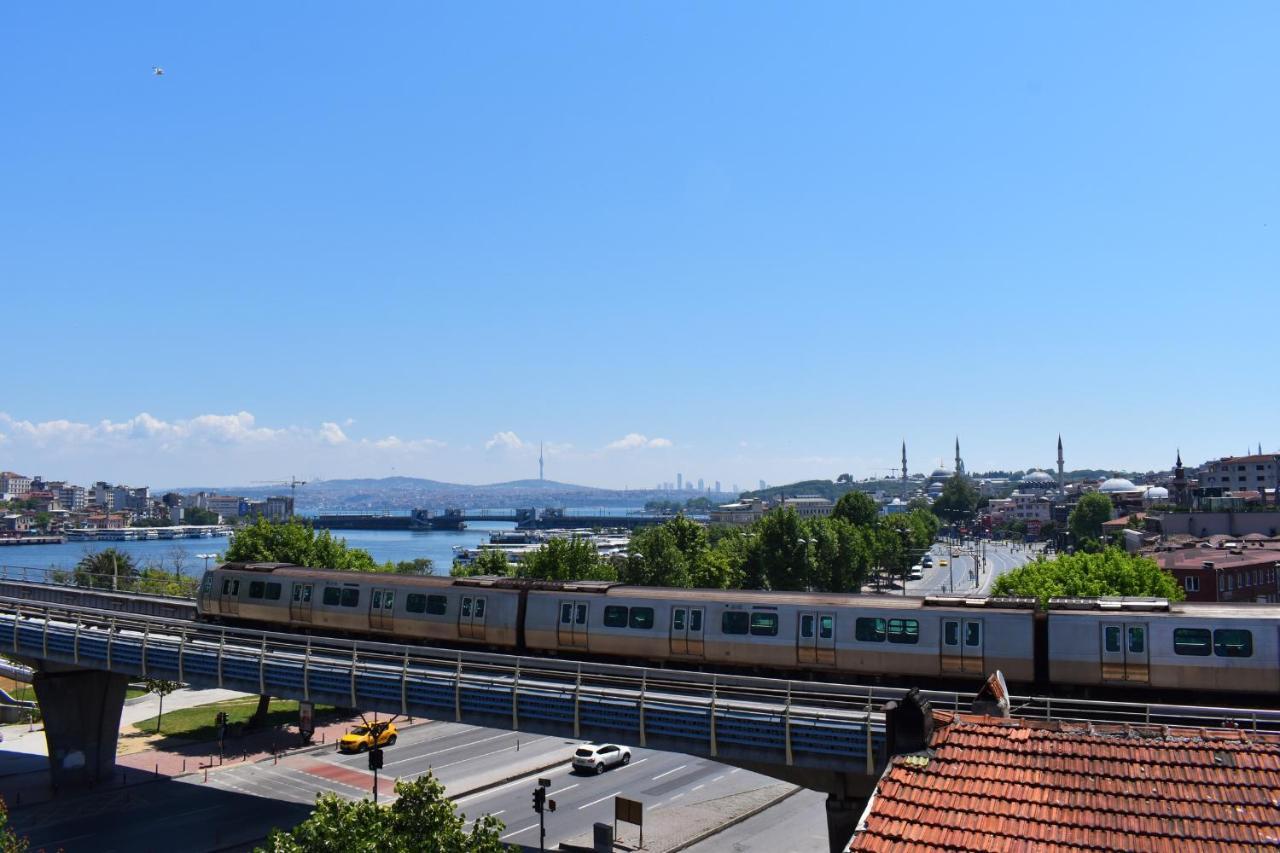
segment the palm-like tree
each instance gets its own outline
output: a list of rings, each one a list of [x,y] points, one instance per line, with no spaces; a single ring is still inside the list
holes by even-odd
[[[78,563],[74,573],[75,582],[77,586],[105,589],[126,589],[138,573],[132,556],[115,548],[108,548],[94,553],[86,553]]]

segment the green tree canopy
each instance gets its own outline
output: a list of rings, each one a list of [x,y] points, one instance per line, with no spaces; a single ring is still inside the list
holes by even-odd
[[[328,530],[318,531],[295,518],[283,523],[272,523],[260,516],[254,523],[236,531],[223,557],[228,561],[248,561],[283,562],[303,566],[361,571],[376,571],[382,569],[367,551],[347,546],[345,540],[334,537]]]
[[[979,497],[977,491],[967,477],[958,473],[952,475],[944,484],[941,493],[931,506],[935,515],[953,524],[971,518],[977,506]]]
[[[1059,556],[1051,561],[1041,557],[998,577],[992,589],[994,595],[1028,596],[1037,598],[1043,607],[1051,597],[1154,596],[1176,601],[1182,599],[1184,594],[1174,577],[1161,569],[1153,559],[1129,554],[1118,548],[1109,548],[1100,553],[1079,553]]]
[[[499,549],[483,549],[477,557],[469,564],[455,561],[450,573],[453,577],[471,577],[483,575],[490,575],[502,577],[512,576],[514,572],[514,565],[510,563],[505,552]]]
[[[574,536],[570,539],[553,538],[540,548],[526,555],[516,568],[516,577],[543,580],[566,581],[581,580],[617,580],[617,572],[612,566],[601,560],[593,543],[587,539]]]
[[[191,506],[183,508],[183,524],[200,525],[210,525],[217,524],[219,517],[217,513],[200,507]]]
[[[832,510],[831,517],[844,520],[856,526],[867,527],[873,527],[878,523],[880,516],[879,507],[873,498],[861,491],[851,491],[841,496]]]
[[[76,565],[73,577],[76,586],[104,589],[128,590],[139,573],[132,556],[115,548],[107,548],[94,553],[86,553]]]
[[[1105,495],[1095,491],[1082,496],[1068,518],[1068,526],[1075,539],[1077,546],[1091,551],[1102,538],[1102,524],[1110,519],[1112,514],[1112,501]]]
[[[429,773],[412,781],[398,781],[394,787],[398,798],[390,805],[375,805],[369,800],[350,801],[329,793],[319,795],[312,816],[288,831],[274,830],[258,853],[327,853],[332,850],[347,853],[417,853],[428,850],[438,853],[498,853],[509,849],[499,840],[504,825],[491,815],[481,816],[467,832],[465,815],[458,814],[454,803],[448,799],[443,786]]]

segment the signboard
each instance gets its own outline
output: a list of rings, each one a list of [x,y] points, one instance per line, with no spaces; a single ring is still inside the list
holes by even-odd
[[[615,796],[615,816],[614,835],[616,840],[618,835],[617,828],[618,821],[636,824],[640,827],[640,837],[638,846],[643,848],[643,816],[644,810],[642,802]]]
[[[1034,537],[1040,535],[1041,525],[1041,521],[1037,519],[1032,519],[1027,521],[1027,535]]]
[[[299,718],[299,730],[304,740],[310,740],[314,732],[314,703],[310,702],[299,702],[298,706]]]

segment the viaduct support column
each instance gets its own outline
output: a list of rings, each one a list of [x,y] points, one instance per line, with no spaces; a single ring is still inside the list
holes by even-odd
[[[864,797],[853,797],[829,792],[826,801],[826,820],[830,853],[843,853],[855,832],[860,818],[867,805],[868,799]]]
[[[65,788],[90,785],[109,779],[114,770],[121,715],[128,681],[128,676],[103,671],[79,669],[41,661],[32,682],[43,718],[50,762],[51,780],[55,791]]]

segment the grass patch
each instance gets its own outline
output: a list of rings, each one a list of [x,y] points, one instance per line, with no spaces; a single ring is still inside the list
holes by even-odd
[[[196,741],[212,741],[217,739],[218,732],[215,720],[219,710],[228,715],[228,735],[235,735],[241,732],[258,706],[258,698],[252,696],[239,699],[165,712],[161,724],[161,733],[171,738]],[[273,700],[262,728],[267,729],[298,724],[298,702],[293,700]],[[156,732],[157,717],[152,717],[135,723],[135,728],[146,733]],[[333,712],[333,706],[316,705],[315,712],[318,724],[322,714]]]

